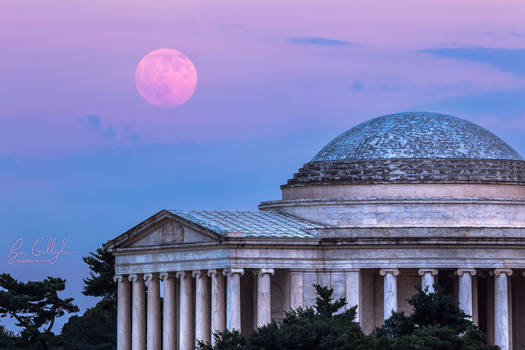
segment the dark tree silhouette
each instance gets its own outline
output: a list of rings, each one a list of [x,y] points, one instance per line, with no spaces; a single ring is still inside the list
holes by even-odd
[[[116,302],[117,286],[113,279],[115,272],[114,266],[115,260],[114,255],[110,252],[106,251],[99,247],[95,252],[90,252],[90,255],[83,257],[83,261],[88,264],[91,271],[89,278],[83,279],[84,283],[83,294],[87,296],[101,297],[109,302]]]
[[[73,298],[60,299],[57,292],[65,290],[65,280],[60,278],[48,277],[42,281],[37,281],[21,282],[16,280],[9,274],[0,274],[0,317],[13,317],[16,321],[16,326],[21,327],[20,341],[29,345],[35,344],[38,348],[48,350],[48,339],[53,337],[51,330],[57,317],[63,316],[67,313],[74,313],[79,311],[78,307],[73,304]]]

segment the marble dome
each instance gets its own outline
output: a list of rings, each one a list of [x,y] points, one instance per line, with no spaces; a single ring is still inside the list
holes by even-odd
[[[395,159],[492,159],[521,160],[520,155],[511,147],[494,134],[478,125],[459,118],[443,114],[423,112],[407,112],[378,117],[362,123],[346,131],[327,144],[311,161],[324,161]]]

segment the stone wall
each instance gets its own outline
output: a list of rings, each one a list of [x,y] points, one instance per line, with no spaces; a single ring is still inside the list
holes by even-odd
[[[353,184],[386,184],[427,183],[444,183],[521,184],[525,185],[525,161],[517,160],[456,159],[384,159],[380,160],[352,161],[323,161],[306,163],[282,188],[310,184],[332,184],[336,183]]]

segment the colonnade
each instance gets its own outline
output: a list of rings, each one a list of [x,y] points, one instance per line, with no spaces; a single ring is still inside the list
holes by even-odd
[[[241,330],[241,278],[244,273],[244,269],[224,269],[226,270],[186,271],[123,275],[114,276],[118,286],[117,319],[117,350],[189,350],[194,348],[198,341],[213,342],[213,334],[226,328]],[[259,269],[253,271],[257,276],[257,310],[256,319],[258,327],[271,321],[270,276],[274,274],[274,269]],[[160,282],[162,279],[164,288],[161,308]],[[193,294],[193,285],[195,285],[195,294]]]
[[[118,350],[192,350],[198,341],[213,342],[213,334],[226,328],[241,330],[241,278],[245,272],[244,269],[233,268],[222,270],[204,270],[121,275],[114,276],[118,286],[118,321],[117,338]],[[508,279],[513,273],[511,269],[496,269],[491,272],[494,276],[494,320],[494,342],[503,350],[509,350],[509,301]],[[271,280],[274,270],[264,268],[253,270],[257,280],[255,324],[259,327],[271,321]],[[396,268],[382,268],[379,272],[383,278],[384,298],[383,303],[384,319],[389,318],[398,308],[398,294],[397,279],[400,270]],[[476,275],[476,269],[460,268],[455,271],[459,279],[458,288],[459,307],[471,318],[473,312],[472,278]],[[296,308],[305,305],[304,293],[305,283],[303,270],[290,270],[290,308]],[[360,284],[361,274],[359,269],[344,270],[345,278],[345,296],[349,306],[360,305]],[[433,293],[438,269],[418,269],[423,289]],[[163,304],[161,313],[160,280],[163,280]],[[361,320],[360,308],[357,308],[356,322]],[[147,285],[147,304],[146,302],[145,281]]]

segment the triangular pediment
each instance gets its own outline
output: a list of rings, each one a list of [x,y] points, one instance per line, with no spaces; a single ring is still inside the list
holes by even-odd
[[[181,244],[201,243],[212,242],[220,240],[221,236],[209,230],[177,216],[170,212],[166,211],[161,211],[133,228],[114,239],[108,242],[103,246],[107,249],[122,248],[136,248],[174,245]]]

